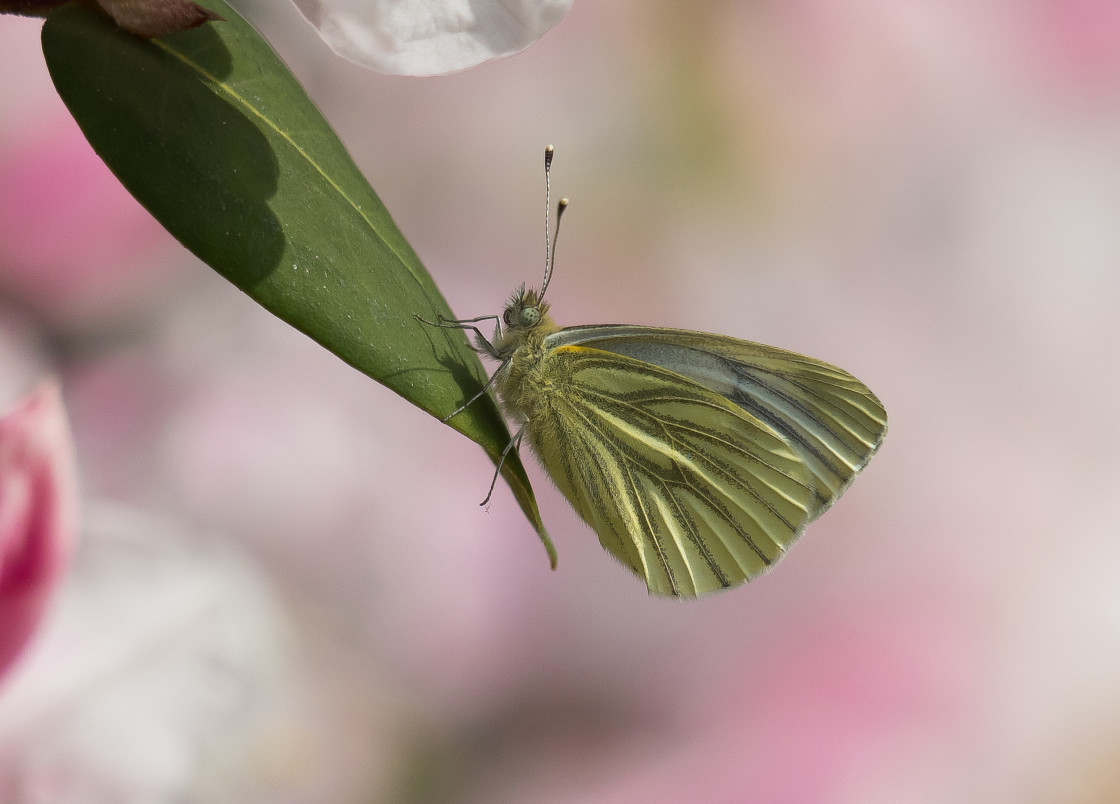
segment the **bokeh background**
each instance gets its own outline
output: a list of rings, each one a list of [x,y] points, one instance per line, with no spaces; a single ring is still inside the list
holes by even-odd
[[[524,54],[451,77],[412,79],[374,75],[337,59],[287,3],[240,2],[330,119],[459,315],[494,313],[517,284],[538,282],[543,265],[543,145],[556,145],[553,193],[572,198],[549,296],[559,323],[632,322],[715,331],[805,352],[851,369],[883,398],[892,420],[886,444],[862,477],[773,573],[739,590],[692,602],[658,600],[607,555],[534,466],[532,478],[561,559],[556,573],[505,487],[480,509],[493,467],[478,448],[269,316],[174,243],[123,191],[90,150],[50,87],[33,19],[0,19],[0,389],[7,404],[39,376],[60,375],[78,449],[85,511],[80,552],[42,632],[0,692],[0,798],[20,802],[1117,802],[1120,792],[1120,502],[1117,491],[1120,225],[1120,7],[1108,0],[669,2],[578,0],[566,20]]]

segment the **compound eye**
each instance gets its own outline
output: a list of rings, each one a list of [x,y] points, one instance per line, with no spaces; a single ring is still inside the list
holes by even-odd
[[[531,326],[537,323],[540,318],[541,313],[539,307],[526,307],[520,311],[520,321],[522,326]]]

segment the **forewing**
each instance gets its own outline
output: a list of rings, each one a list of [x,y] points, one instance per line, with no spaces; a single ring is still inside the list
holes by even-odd
[[[545,344],[552,347],[574,345],[603,350],[661,367],[708,388],[769,425],[795,448],[812,475],[815,494],[810,519],[818,517],[839,497],[875,453],[887,432],[887,416],[882,404],[869,388],[845,370],[806,356],[757,343],[690,331],[620,325],[569,327],[549,337]]]
[[[554,390],[529,424],[528,436],[547,470],[584,520],[595,529],[604,547],[646,580],[650,592],[667,595],[692,596],[736,585],[760,574],[778,560],[808,522],[813,506],[813,483],[799,455],[771,427],[719,395],[673,372],[613,353],[569,345],[549,352],[547,372]]]

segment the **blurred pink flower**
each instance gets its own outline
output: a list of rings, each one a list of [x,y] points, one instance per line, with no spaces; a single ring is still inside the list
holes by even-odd
[[[443,0],[421,3],[414,0],[294,0],[295,4],[337,54],[352,62],[383,73],[420,76],[442,74],[466,69],[487,61],[512,55],[526,48],[559,22],[570,8],[572,0]]]
[[[75,538],[77,498],[72,443],[57,385],[46,383],[0,420],[0,675],[10,667],[37,627],[56,582],[70,556]]]
[[[1115,95],[1120,69],[1120,5],[1113,0],[1036,0],[1015,12],[1020,14],[1025,37],[1022,42],[1022,56],[1035,76],[1041,75],[1046,88],[1052,91],[1056,84],[1064,95],[1072,91],[1074,96]]]
[[[37,123],[24,127],[3,142],[0,151],[0,285],[36,313],[66,327],[115,316],[165,283],[176,266],[166,256],[177,248],[169,234],[127,192],[91,148],[72,119],[60,119],[52,123]]]
[[[875,608],[837,609],[773,644],[764,656],[750,654],[726,664],[726,676],[677,695],[687,737],[667,738],[660,752],[651,746],[595,793],[586,793],[580,800],[594,804],[673,801],[736,802],[820,802],[901,800],[905,797],[870,795],[893,780],[880,778],[879,768],[899,766],[921,750],[924,735],[950,734],[966,721],[971,697],[970,681],[977,673],[966,615],[949,599],[950,589],[926,590],[939,599],[931,604],[878,596]],[[934,796],[929,800],[957,800]]]

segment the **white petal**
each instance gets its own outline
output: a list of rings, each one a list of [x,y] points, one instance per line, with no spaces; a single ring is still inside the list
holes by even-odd
[[[296,5],[334,51],[350,61],[380,72],[404,75],[433,75],[465,69],[489,60],[509,56],[530,45],[561,20],[571,5],[572,0],[294,0]]]

